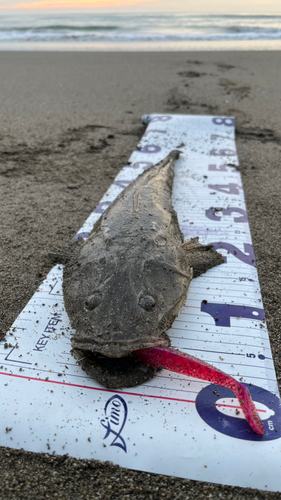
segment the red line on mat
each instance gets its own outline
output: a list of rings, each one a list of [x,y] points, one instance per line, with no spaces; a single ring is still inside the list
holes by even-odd
[[[229,408],[236,408],[241,410],[241,407],[240,406],[228,405],[221,403],[222,404],[216,403],[216,406],[224,407]],[[259,412],[267,413],[266,412],[266,410],[258,409],[256,410]]]
[[[132,392],[112,390],[81,385],[57,381],[52,380],[40,379],[33,377],[27,377],[25,376],[0,372],[0,375],[3,375],[18,378],[29,380],[45,382],[46,383],[51,383],[61,385],[76,387],[86,389],[94,390],[104,392],[114,393],[142,397],[147,398],[151,398],[169,400],[190,403],[195,403],[195,400],[188,400],[177,398],[172,398],[161,396],[134,393]],[[232,408],[242,409],[238,406],[221,404],[216,404],[216,406],[220,406]],[[266,410],[256,409],[260,412],[266,413]]]
[[[60,385],[76,387],[86,389],[94,390],[104,392],[114,393],[128,395],[150,398],[170,400],[189,403],[195,403],[195,400],[188,400],[177,398],[171,398],[163,396],[157,396],[144,394],[140,394],[131,392],[112,390],[108,389],[98,388],[76,384],[51,380],[42,379],[33,377],[29,377],[25,376],[0,372],[0,375],[3,375],[18,378],[35,381],[39,381],[47,383],[51,383]]]

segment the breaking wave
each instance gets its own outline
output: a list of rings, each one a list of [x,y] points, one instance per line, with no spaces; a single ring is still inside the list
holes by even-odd
[[[201,41],[256,40],[281,40],[281,16],[251,16],[247,15],[235,16],[206,16],[178,14],[131,15],[133,14],[88,14],[82,14],[33,16],[2,16],[0,23],[0,42],[65,42],[69,41],[76,42],[117,41],[127,42],[162,41]]]

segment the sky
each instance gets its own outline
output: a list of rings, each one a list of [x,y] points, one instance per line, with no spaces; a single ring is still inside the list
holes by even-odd
[[[7,12],[22,13],[26,12],[31,13],[41,12],[45,10],[57,12],[85,11],[112,12],[178,12],[208,14],[237,14],[241,13],[258,14],[281,14],[281,0],[35,0],[24,0],[20,1],[10,0],[0,0],[0,8],[2,13]]]

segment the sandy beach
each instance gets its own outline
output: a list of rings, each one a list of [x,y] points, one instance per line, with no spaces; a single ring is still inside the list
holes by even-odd
[[[278,382],[281,377],[280,345],[281,311],[279,300],[280,275],[281,215],[280,184],[281,121],[280,106],[281,57],[279,52],[236,52],[122,52],[0,52],[0,190],[2,232],[0,254],[0,330],[2,338],[71,239],[91,212],[137,145],[145,129],[140,116],[151,113],[171,113],[236,116],[236,140],[251,231]],[[280,494],[210,484],[132,471],[92,460],[76,460],[65,456],[59,457],[0,448],[1,477],[0,498],[68,499],[109,498],[115,499],[170,498],[270,499],[280,498]]]

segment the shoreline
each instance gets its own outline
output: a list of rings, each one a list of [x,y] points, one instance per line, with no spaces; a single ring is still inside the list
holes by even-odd
[[[250,225],[267,322],[278,381],[281,377],[280,344],[281,311],[279,306],[280,238],[279,229],[281,214],[280,188],[281,174],[280,170],[281,128],[279,84],[280,80],[280,54],[276,52],[160,52],[113,52],[0,52],[2,75],[0,90],[2,117],[0,125],[1,210],[3,224],[1,256],[1,330],[3,336],[53,265],[55,256],[61,252],[98,202],[134,149],[143,133],[142,115],[156,112],[236,116],[236,141]],[[24,498],[28,492],[29,498],[43,498],[56,492],[59,498],[92,498],[100,492],[101,498],[121,498],[125,495],[135,498],[155,497],[161,494],[161,498],[206,498],[207,493],[222,498],[278,498],[278,494],[172,478],[123,469],[108,463],[73,459],[66,456],[52,456],[0,448],[3,478],[1,498]]]
[[[131,41],[127,42],[117,41],[75,42],[4,42],[0,41],[0,52],[5,51],[18,51],[27,52],[31,51],[40,52],[108,52],[179,52],[194,52],[203,51],[207,52],[220,51],[281,51],[281,40],[200,40],[196,41]]]

